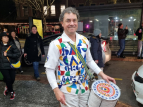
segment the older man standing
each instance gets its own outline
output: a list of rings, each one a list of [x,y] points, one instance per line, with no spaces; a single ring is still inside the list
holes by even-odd
[[[86,64],[97,74],[107,81],[112,81],[115,83],[114,79],[104,74],[98,66],[97,66],[90,53],[89,44],[88,40],[83,36],[77,33],[76,32],[76,31],[78,27],[79,14],[77,10],[71,7],[69,7],[64,10],[61,14],[59,19],[64,29],[64,31],[62,35],[50,43],[49,49],[46,62],[45,63],[47,77],[50,84],[54,92],[57,99],[61,103],[61,107],[87,107],[87,103],[89,94],[89,89],[88,85],[87,74],[91,76],[87,69]],[[55,70],[57,75],[57,79],[56,81]]]

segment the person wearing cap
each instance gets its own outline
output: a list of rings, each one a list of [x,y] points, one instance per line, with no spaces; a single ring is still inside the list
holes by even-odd
[[[100,29],[95,29],[92,37],[90,37],[91,49],[90,49],[92,57],[95,62],[100,68],[103,72],[103,70],[104,65],[102,55],[101,40],[101,34],[102,36],[101,31]],[[99,76],[98,74],[98,79],[103,79]]]
[[[6,33],[2,33],[1,37],[0,50],[0,70],[4,78],[4,81],[6,84],[4,91],[4,95],[7,96],[9,91],[11,93],[10,98],[10,100],[13,100],[15,96],[15,93],[13,89],[13,84],[15,80],[15,69],[11,68],[10,63],[15,63],[17,62],[19,57],[20,57],[20,52],[17,47],[13,44],[14,43],[9,41],[9,37]],[[8,59],[9,57],[9,61]]]
[[[138,57],[137,55],[138,59],[143,59],[143,21],[141,25],[139,28],[138,28],[136,32],[135,33],[137,37],[138,35]]]
[[[118,30],[117,35],[118,33],[118,39],[120,48],[118,52],[117,53],[117,57],[120,58],[125,58],[125,56],[123,55],[125,47],[125,39],[128,32],[128,28],[127,25],[125,29],[123,29],[123,25],[124,24],[120,23],[118,25]]]

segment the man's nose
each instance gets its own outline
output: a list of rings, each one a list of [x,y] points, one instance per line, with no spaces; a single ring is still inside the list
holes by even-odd
[[[71,20],[70,25],[73,25],[75,23],[72,21]]]

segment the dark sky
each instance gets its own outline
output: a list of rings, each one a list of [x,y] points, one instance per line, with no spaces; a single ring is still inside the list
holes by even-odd
[[[16,11],[15,2],[14,4],[13,0],[0,0],[0,22],[5,21],[10,21],[15,20],[16,16]]]

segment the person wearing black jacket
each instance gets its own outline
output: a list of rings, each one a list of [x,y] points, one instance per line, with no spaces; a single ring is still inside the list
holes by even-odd
[[[22,56],[22,52],[21,45],[17,36],[16,35],[15,31],[12,31],[11,34],[10,40],[16,45],[20,52],[20,53]],[[18,68],[19,71],[22,75],[23,71],[22,68],[20,68],[22,67]],[[19,59],[21,59],[21,56],[20,57]]]
[[[143,49],[142,50],[143,46],[143,23],[142,21],[142,26],[139,27],[135,33],[137,37],[138,35],[138,59],[141,59],[139,58],[143,59],[143,50],[142,52]],[[142,56],[141,54],[142,53]]]
[[[39,81],[40,79],[38,70],[39,66],[39,61],[41,61],[41,55],[42,53],[43,58],[45,54],[43,44],[41,37],[38,33],[37,31],[37,27],[34,25],[31,27],[32,31],[30,34],[30,36],[26,38],[24,49],[24,57],[27,56],[27,60],[31,62],[33,62],[34,74],[35,78]]]
[[[117,53],[117,57],[125,58],[125,56],[123,54],[125,47],[125,39],[128,32],[128,28],[127,25],[125,29],[123,29],[123,25],[121,22],[118,26],[118,30],[117,34],[118,32],[118,37],[120,48],[118,52]]]
[[[101,41],[101,37],[102,33],[101,35],[101,30],[97,29],[95,29],[93,34],[95,34],[91,36],[93,37],[90,37],[91,48],[90,51],[91,49],[91,54],[93,59],[95,62],[101,69],[103,71],[104,64],[103,61],[102,54]],[[98,79],[102,79],[99,75],[98,78]]]
[[[11,92],[10,100],[13,100],[15,96],[15,93],[13,89],[13,84],[15,80],[15,69],[11,68],[10,63],[15,63],[17,62],[19,57],[20,57],[20,52],[15,45],[16,44],[14,44],[11,42],[9,42],[9,36],[5,34],[7,33],[3,33],[1,37],[1,41],[2,41],[0,44],[0,70],[4,78],[4,82],[6,83],[6,86],[4,90],[4,95],[7,95],[9,91],[10,92]],[[11,46],[10,49],[9,46],[10,46]],[[8,47],[9,49],[8,51]],[[8,59],[9,57],[9,61]]]

